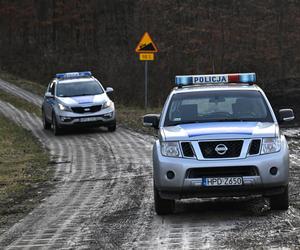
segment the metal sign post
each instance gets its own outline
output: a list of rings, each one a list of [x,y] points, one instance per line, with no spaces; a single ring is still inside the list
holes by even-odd
[[[145,33],[137,46],[135,50],[138,54],[139,52],[139,58],[141,61],[145,61],[145,99],[144,104],[146,110],[148,107],[148,61],[153,61],[154,59],[154,53],[157,53],[158,51],[157,47],[156,46],[152,40],[148,32],[145,32]]]
[[[145,108],[147,111],[148,103],[148,61],[145,61],[145,102],[144,106],[145,104]]]

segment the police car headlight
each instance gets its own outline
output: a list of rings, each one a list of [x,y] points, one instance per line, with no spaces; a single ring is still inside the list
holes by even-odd
[[[281,142],[280,138],[276,137],[277,138],[264,138],[263,141],[262,145],[261,154],[265,154],[274,153],[280,151],[281,147]]]
[[[106,101],[103,105],[103,109],[111,107],[113,107],[113,102],[110,100]]]
[[[68,107],[60,103],[59,102],[58,106],[61,111],[70,111],[71,112],[72,111],[71,108]]]
[[[163,156],[174,157],[180,157],[180,153],[179,144],[178,142],[161,142],[161,152]]]

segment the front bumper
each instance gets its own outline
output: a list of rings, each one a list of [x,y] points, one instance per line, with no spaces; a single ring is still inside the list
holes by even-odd
[[[116,122],[116,117],[115,110],[113,109],[105,109],[107,110],[102,110],[98,112],[90,113],[79,114],[71,112],[62,111],[58,111],[56,114],[57,122],[59,127],[70,127],[91,126],[99,126],[103,125],[105,126],[114,125]]]
[[[282,192],[284,187],[288,184],[289,168],[289,153],[287,144],[285,138],[282,136],[282,147],[279,152],[270,154],[253,156],[245,158],[233,159],[203,160],[180,158],[165,157],[161,155],[160,143],[157,140],[153,149],[153,154],[154,182],[156,187],[163,197],[183,198],[188,197],[218,197],[222,196],[226,197],[237,196],[241,196],[255,194],[270,195]],[[257,170],[258,174],[254,175],[243,175],[243,186],[237,186],[207,187],[202,184],[202,177],[191,178],[187,175],[187,171],[191,169],[204,168],[222,168],[247,167],[254,166]],[[272,175],[269,170],[273,167],[277,167],[278,171],[276,175]],[[167,177],[167,171],[172,171],[175,175],[172,180]],[[232,176],[229,171],[228,176]]]

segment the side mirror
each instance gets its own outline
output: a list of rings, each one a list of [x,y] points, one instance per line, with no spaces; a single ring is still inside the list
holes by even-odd
[[[114,89],[110,87],[107,87],[106,89],[106,93],[109,93],[114,91]]]
[[[280,123],[288,121],[290,121],[294,120],[295,116],[294,118],[294,113],[292,109],[280,109],[279,112],[279,121]]]
[[[154,127],[152,128],[158,129],[160,118],[160,114],[148,114],[143,117],[143,126],[148,127]]]
[[[50,93],[52,92],[46,92],[45,95],[46,98],[53,98],[54,96]]]

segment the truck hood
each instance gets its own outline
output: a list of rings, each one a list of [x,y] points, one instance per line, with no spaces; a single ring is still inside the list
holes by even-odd
[[[58,97],[57,99],[63,104],[67,106],[81,106],[97,104],[101,104],[107,101],[107,99],[106,95],[102,94],[97,95],[80,96],[68,97]]]
[[[251,138],[270,137],[275,137],[279,132],[278,125],[274,123],[250,122],[214,122],[210,123],[203,123],[187,124],[165,127],[161,128],[161,135],[165,141],[198,140],[223,139]]]

